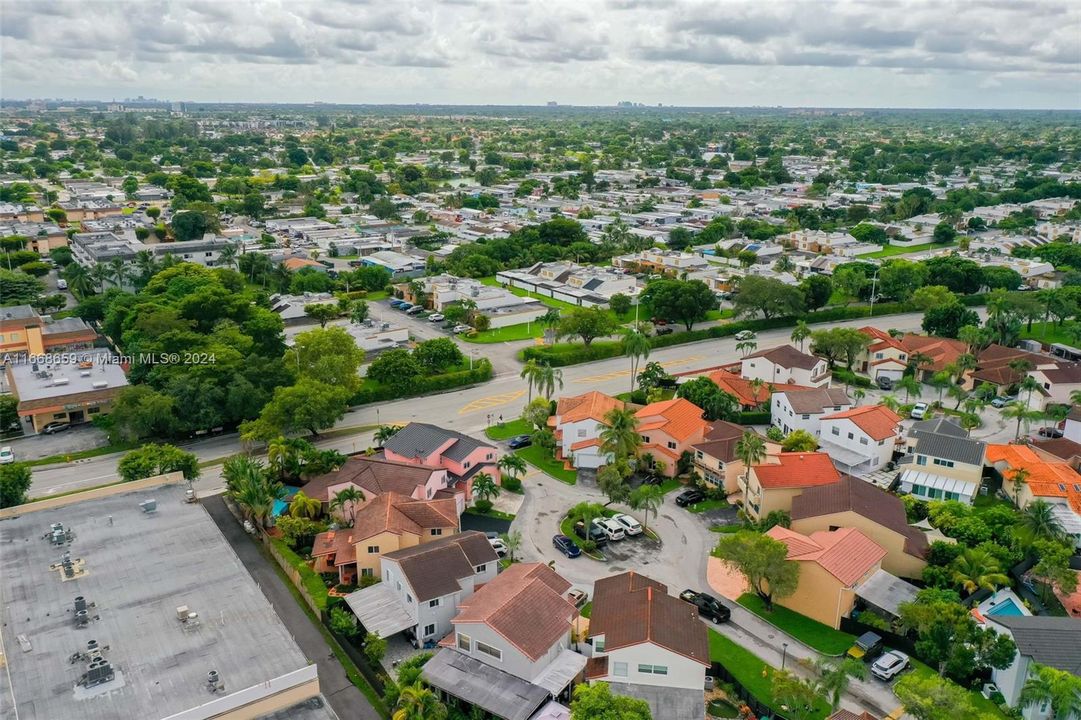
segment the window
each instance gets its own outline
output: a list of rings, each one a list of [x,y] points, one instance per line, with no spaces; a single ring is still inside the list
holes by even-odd
[[[605,637],[596,637],[593,644],[595,652],[604,652],[605,644]]]
[[[362,568],[361,573],[362,577],[372,577],[374,574],[374,568]]]
[[[580,438],[585,438],[587,433],[586,429],[582,428],[577,430],[577,437]]]
[[[378,554],[380,551],[380,547],[378,546],[368,546],[367,550],[368,554]]]
[[[424,627],[423,633],[424,637],[429,637],[435,634],[436,630],[436,624],[429,624]]]
[[[875,359],[883,359],[883,353],[880,352],[875,354]]]
[[[97,414],[101,411],[99,407],[92,407],[87,409],[87,414],[90,415]]]
[[[476,643],[476,650],[497,660],[501,661],[502,657],[502,653],[500,649],[491,646],[478,640]]]
[[[668,675],[668,670],[667,666],[644,664],[638,664],[638,672],[643,674]]]
[[[475,572],[479,574],[480,573],[484,573],[486,570],[487,566],[486,564],[482,564],[475,567]]]
[[[921,455],[917,455],[916,460],[916,464],[922,466],[927,465],[927,460],[926,456]]]
[[[805,420],[809,419],[810,415],[808,414],[803,414],[801,418]]]
[[[490,452],[488,454],[487,452],[486,459],[488,460],[492,460],[494,456],[494,454]]]
[[[57,413],[53,414],[53,419],[56,420],[61,420],[65,418],[66,418],[66,413]]]
[[[466,462],[462,465],[464,469],[468,469],[471,465],[471,463],[470,462]]]
[[[613,675],[619,677],[627,677],[628,673],[628,664],[625,662],[614,662],[613,667]]]
[[[399,580],[397,583],[396,581],[396,587],[399,592],[401,589],[401,584]]]
[[[435,608],[440,606],[440,599],[438,598],[434,598],[436,599],[430,600],[428,604],[429,608]]]
[[[432,536],[441,536],[443,532],[443,528],[434,528],[430,531]]]
[[[677,446],[675,442],[669,441],[667,443],[667,447],[670,449],[676,449]]]
[[[868,439],[865,437],[860,437],[859,441],[861,445],[868,445],[869,443]]]
[[[879,445],[877,446],[882,446],[885,444],[885,440],[879,440],[877,444]]]
[[[467,653],[471,651],[471,637],[459,632],[457,635],[457,648]]]
[[[945,467],[950,468],[954,468],[954,463],[953,461],[938,459],[940,458],[935,458],[933,462],[936,465]]]
[[[696,450],[696,458],[700,460],[703,459],[704,456],[702,451],[698,450],[697,452]]]
[[[847,435],[847,439],[851,439],[850,440],[854,439],[854,435],[852,432],[848,432]]]
[[[408,593],[406,593],[406,598],[408,603],[412,604],[413,603],[413,599],[411,595]]]
[[[834,426],[831,429],[831,434],[835,436],[839,436],[840,435],[840,431],[838,427]]]

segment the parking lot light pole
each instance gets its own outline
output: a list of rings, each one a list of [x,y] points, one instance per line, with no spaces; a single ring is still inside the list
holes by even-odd
[[[782,655],[781,670],[784,670],[786,661],[788,643],[784,642],[786,643],[782,643]]]

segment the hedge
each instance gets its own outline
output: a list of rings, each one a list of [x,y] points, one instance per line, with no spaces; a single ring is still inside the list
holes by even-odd
[[[872,382],[869,378],[855,373],[844,368],[835,368],[832,372],[833,378],[838,381],[851,385],[868,388],[872,387]]]
[[[886,302],[874,305],[873,311],[866,306],[835,307],[795,316],[742,320],[703,329],[650,337],[650,346],[655,349],[705,340],[730,337],[744,331],[756,332],[793,326],[801,320],[811,324],[877,317],[920,311],[910,303]],[[529,346],[518,353],[522,361],[533,359],[555,367],[571,365],[617,357],[623,355],[621,343],[617,341],[595,341],[589,346],[573,343],[565,343],[548,346]],[[986,294],[979,293],[958,297],[965,306],[978,306],[986,303]]]
[[[488,381],[492,378],[493,372],[491,363],[486,359],[479,359],[473,369],[428,376],[413,377],[406,388],[383,385],[368,381],[351,400],[351,405],[360,405],[374,402],[399,399],[430,394],[463,387]]]
[[[739,425],[769,425],[771,422],[771,413],[768,411],[743,411],[740,415],[737,421]]]

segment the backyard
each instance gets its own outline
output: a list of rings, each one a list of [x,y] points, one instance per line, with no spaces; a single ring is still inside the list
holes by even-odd
[[[864,255],[860,255],[857,259],[862,258],[885,258],[908,254],[921,252],[933,249],[941,249],[957,246],[957,243],[927,243],[909,246],[908,247],[889,245],[878,251]]]
[[[1050,344],[1060,343],[1076,347],[1081,343],[1077,335],[1081,332],[1081,324],[1076,321],[1066,321],[1061,325],[1051,322],[1041,322],[1033,323],[1032,330],[1028,331],[1026,327],[1022,328],[1021,335],[1022,339],[1031,339]]]
[[[533,429],[532,425],[520,419],[516,419],[488,427],[485,432],[489,439],[499,441],[506,440],[518,435],[528,435],[532,433]]]

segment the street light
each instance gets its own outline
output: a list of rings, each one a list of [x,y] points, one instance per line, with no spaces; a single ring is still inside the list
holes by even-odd
[[[870,312],[869,316],[873,318],[873,306],[876,299],[876,292],[875,290],[879,271],[877,268],[872,279],[872,288],[870,298]]]
[[[788,643],[784,642],[786,643],[782,643],[782,655],[781,670],[784,670],[786,661]]]

